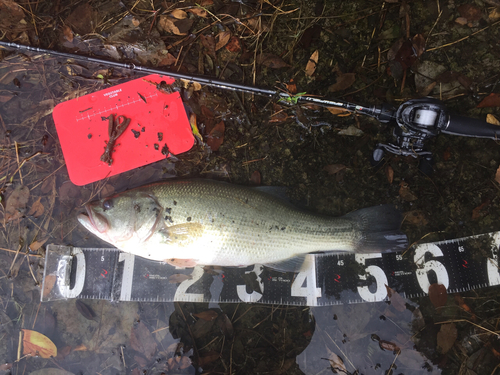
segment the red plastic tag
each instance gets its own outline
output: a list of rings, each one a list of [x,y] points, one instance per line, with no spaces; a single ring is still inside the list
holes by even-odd
[[[194,139],[183,103],[178,92],[168,94],[155,86],[164,80],[168,84],[175,82],[170,76],[150,75],[132,81],[61,103],[54,108],[53,117],[71,181],[77,185],[83,185],[164,159],[171,153],[175,155],[188,151],[194,145]],[[121,136],[117,138],[111,154],[112,161],[111,165],[100,160],[109,140],[108,129],[110,114],[114,117],[122,116],[132,120]]]

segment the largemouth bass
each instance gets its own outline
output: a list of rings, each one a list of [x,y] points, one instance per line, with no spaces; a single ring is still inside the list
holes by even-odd
[[[256,188],[251,188],[210,180],[180,180],[162,182],[130,190],[86,205],[86,213],[78,216],[80,223],[92,233],[121,250],[143,257],[183,267],[192,267],[196,265],[241,266],[260,264],[283,270],[296,270],[301,256],[313,252],[336,251],[359,252],[382,252],[402,250],[408,245],[406,235],[399,231],[402,216],[393,206],[383,205],[359,210],[338,218],[313,213],[298,209],[284,200]]]

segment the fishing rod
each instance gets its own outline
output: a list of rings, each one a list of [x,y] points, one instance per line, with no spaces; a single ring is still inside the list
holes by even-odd
[[[229,90],[279,98],[282,102],[290,104],[299,103],[312,103],[320,106],[341,108],[347,111],[372,117],[383,123],[392,123],[396,125],[393,130],[394,142],[386,144],[382,143],[377,144],[372,156],[372,162],[379,163],[382,159],[385,152],[404,156],[423,157],[427,162],[432,162],[432,153],[424,149],[426,140],[434,137],[441,133],[470,137],[500,139],[500,127],[479,119],[465,117],[449,113],[443,102],[429,97],[409,100],[396,108],[386,103],[379,105],[367,107],[347,102],[330,100],[304,95],[292,95],[286,92],[229,82],[204,76],[186,74],[137,65],[132,63],[123,63],[105,59],[70,53],[62,52],[35,47],[0,41],[1,47],[23,50],[67,58],[152,74],[167,75],[173,78],[186,80],[225,90]]]

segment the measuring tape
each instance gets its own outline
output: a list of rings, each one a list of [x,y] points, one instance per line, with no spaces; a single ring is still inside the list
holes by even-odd
[[[82,248],[54,245],[49,245],[47,249],[43,285],[42,301],[72,298],[89,299],[103,299],[113,301],[167,302],[178,301],[228,303],[253,302],[269,304],[316,306],[383,301],[388,298],[386,285],[406,298],[426,296],[431,284],[438,283],[444,285],[449,293],[454,293],[491,286],[500,285],[500,274],[498,264],[498,250],[500,242],[500,231],[492,233],[452,240],[418,245],[406,253],[386,253],[355,254],[343,253],[311,254],[307,256],[308,267],[305,271],[294,273],[283,273],[258,265],[245,268],[226,268],[220,269],[197,267],[186,269],[178,269],[167,264],[138,257],[115,249],[103,248]]]

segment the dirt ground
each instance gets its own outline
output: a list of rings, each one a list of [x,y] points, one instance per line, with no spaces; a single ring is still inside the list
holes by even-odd
[[[197,141],[189,151],[81,187],[71,183],[51,112],[57,104],[143,76],[141,72],[47,54],[0,48],[0,102],[2,230],[0,260],[1,315],[0,374],[182,374],[186,373],[241,374],[318,374],[330,372],[348,374],[500,374],[499,308],[498,286],[448,295],[441,307],[429,298],[405,299],[400,310],[391,302],[312,308],[280,305],[176,303],[111,303],[104,301],[66,301],[39,303],[45,248],[48,243],[86,247],[109,247],[79,226],[75,216],[87,202],[161,179],[203,177],[247,185],[285,186],[297,204],[320,213],[339,216],[364,207],[393,203],[405,215],[402,227],[411,244],[453,239],[500,230],[500,148],[495,140],[436,133],[425,140],[424,150],[432,153],[432,167],[423,168],[411,145],[407,156],[386,152],[381,163],[371,163],[376,145],[396,142],[393,132],[398,125],[299,101],[301,95],[349,102],[368,107],[386,103],[396,108],[411,99],[430,97],[441,100],[449,112],[494,123],[500,121],[500,1],[414,1],[244,0],[156,1],[26,1],[0,0],[0,40],[41,48],[197,75],[291,94],[288,104],[275,98],[205,86],[185,85],[180,92]],[[485,258],[485,250],[478,247],[473,256]],[[31,332],[42,333],[45,338],[30,338]]]

